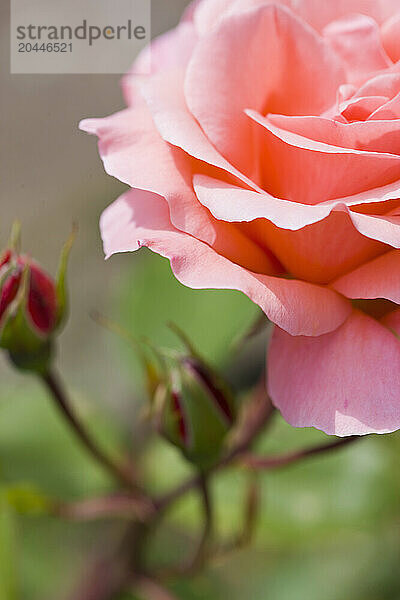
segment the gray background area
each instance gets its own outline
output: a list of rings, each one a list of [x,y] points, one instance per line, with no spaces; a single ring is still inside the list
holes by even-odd
[[[72,256],[71,285],[73,315],[63,339],[62,352],[63,371],[72,383],[85,389],[99,384],[94,372],[95,365],[109,372],[108,385],[113,386],[117,383],[106,336],[93,324],[88,316],[90,309],[106,310],[112,294],[112,287],[117,284],[129,256],[119,256],[104,263],[98,228],[98,219],[102,210],[125,188],[115,180],[105,174],[97,152],[96,139],[78,130],[78,123],[82,118],[108,115],[124,107],[120,86],[120,75],[11,75],[9,65],[9,0],[0,0],[1,53],[0,109],[1,129],[0,172],[1,196],[0,247],[6,242],[10,226],[16,216],[22,221],[25,248],[53,271],[56,266],[61,244],[69,233],[72,221],[79,221],[80,233]],[[176,25],[188,0],[152,0],[152,31],[154,36]],[[0,362],[0,384],[11,380],[20,386],[22,381]]]

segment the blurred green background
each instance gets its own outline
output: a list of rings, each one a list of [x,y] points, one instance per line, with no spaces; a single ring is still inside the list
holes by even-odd
[[[92,308],[111,316],[135,334],[143,334],[164,345],[177,346],[165,323],[175,320],[192,338],[211,363],[227,370],[230,345],[253,321],[258,311],[242,294],[232,292],[194,291],[184,288],[172,278],[168,263],[144,250],[134,256],[116,256],[104,264],[97,222],[102,209],[123,191],[123,186],[104,174],[93,139],[77,131],[77,123],[82,117],[107,115],[123,106],[117,76],[10,76],[8,58],[8,5],[1,3],[1,113],[3,140],[0,161],[2,187],[1,244],[5,243],[12,220],[17,215],[23,223],[25,247],[51,270],[55,269],[57,253],[76,218],[80,224],[80,235],[72,255],[70,274],[72,317],[61,341],[58,363],[80,413],[102,442],[110,451],[130,447],[142,452],[147,480],[153,490],[166,490],[190,471],[177,452],[160,441],[144,447],[140,432],[143,386],[139,366],[132,350],[99,327],[88,316]],[[262,511],[254,545],[211,565],[202,576],[172,586],[181,600],[247,599],[258,600],[400,600],[400,475],[398,463],[400,435],[373,436],[334,454],[259,476],[262,487]],[[46,516],[46,498],[80,499],[112,490],[108,477],[79,448],[33,377],[16,375],[2,358],[0,374],[0,600],[51,600],[67,598],[94,558],[117,539],[122,524],[111,522],[74,524]],[[195,497],[191,496],[178,504],[152,546],[153,560],[164,562],[185,552],[199,528],[199,507]],[[231,470],[216,479],[212,491],[217,502],[219,534],[227,539],[241,528],[241,506],[246,480],[245,472]],[[315,430],[293,430],[276,415],[272,429],[257,445],[260,452],[282,452],[328,439]],[[186,2],[182,0],[153,0],[153,34],[163,31],[175,24]],[[252,366],[263,358],[258,344],[251,357]]]

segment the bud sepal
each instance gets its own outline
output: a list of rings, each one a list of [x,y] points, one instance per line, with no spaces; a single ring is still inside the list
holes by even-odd
[[[43,373],[48,370],[53,354],[53,342],[55,335],[59,332],[66,310],[66,291],[65,280],[66,260],[69,250],[63,252],[60,271],[61,293],[59,291],[59,283],[55,281],[33,260],[29,256],[19,253],[19,232],[15,233],[16,227],[14,227],[10,245],[0,258],[0,347],[7,351],[12,362],[19,369]]]
[[[171,443],[180,449],[188,461],[194,464],[201,470],[207,469],[219,459],[224,450],[227,436],[235,424],[236,420],[236,408],[233,395],[228,386],[215,371],[204,362],[198,355],[191,354],[176,357],[166,369],[166,375],[160,378],[160,383],[157,390],[153,407],[154,422],[159,433]]]

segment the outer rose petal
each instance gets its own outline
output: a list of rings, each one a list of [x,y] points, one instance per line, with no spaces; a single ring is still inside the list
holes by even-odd
[[[385,251],[384,245],[361,235],[354,227],[348,213],[334,211],[325,219],[296,231],[290,231],[279,228],[265,220],[260,220],[243,226],[242,230],[260,243],[262,239],[275,254],[287,271],[297,278],[316,283],[325,284]]]
[[[383,255],[363,265],[357,269],[345,275],[333,283],[332,287],[347,297],[354,299],[372,299],[383,298],[394,302],[400,305],[400,250],[394,250]]]
[[[234,0],[202,0],[197,7],[194,14],[194,20],[197,30],[200,35],[205,35],[209,33],[213,27],[217,24],[220,17],[234,5]]]
[[[290,5],[300,16],[317,29],[320,30],[329,23],[351,13],[359,13],[371,17],[380,24],[398,10],[398,0],[324,0],[322,3],[321,0],[290,0]]]
[[[193,23],[186,21],[181,23],[175,28],[158,37],[141,52],[135,61],[129,73],[124,76],[122,83],[125,101],[129,105],[135,105],[138,100],[137,86],[138,80],[137,75],[147,75],[156,73],[165,70],[180,67],[186,67],[197,41],[197,35]]]
[[[259,192],[238,187],[216,179],[202,175],[195,175],[193,181],[195,192],[201,204],[208,208],[213,215],[219,220],[231,222],[249,222],[261,218],[267,219],[280,228],[292,230],[298,230],[308,225],[324,219],[329,215],[333,208],[332,202],[319,205],[306,205],[275,197],[263,191]]]
[[[283,4],[290,8],[307,22],[318,30],[322,30],[327,24],[349,14],[360,13],[371,17],[379,23],[383,22],[398,10],[398,0],[275,0],[279,4]],[[207,34],[227,11],[242,11],[268,2],[271,0],[202,0],[197,7],[195,17],[196,25],[200,34]]]
[[[348,213],[354,225],[359,232],[365,236],[387,244],[395,248],[400,248],[400,216],[394,215],[395,216],[386,215],[388,216],[370,215],[349,211]]]
[[[198,6],[204,1],[202,0],[192,0],[188,6],[186,8],[183,13],[181,20],[181,22],[193,22],[195,13],[198,8]]]
[[[399,337],[400,335],[400,308],[399,310],[395,310],[388,314],[386,316],[381,319],[381,323],[386,327],[390,329],[395,332]]]
[[[272,3],[279,5],[289,6],[292,0],[200,0],[198,6],[195,10],[194,19],[197,31],[201,35],[207,35],[214,27],[218,26],[220,19],[234,12],[238,13],[262,6]]]
[[[294,335],[317,335],[337,328],[347,317],[351,311],[348,301],[331,290],[300,281],[282,279],[255,274],[231,262],[200,241],[174,228],[170,222],[167,203],[158,195],[133,190],[125,194],[104,211],[101,220],[101,230],[107,257],[116,252],[132,251],[145,246],[169,259],[176,278],[183,284],[193,288],[235,289],[243,292],[254,302],[259,305],[273,322]]]
[[[319,114],[334,103],[338,86],[343,82],[344,74],[339,60],[327,44],[291,12],[274,4],[269,4],[254,10],[230,14],[220,21],[219,26],[199,41],[188,66],[185,85],[185,94],[188,106],[210,140],[225,157],[249,177],[256,177],[255,166],[257,162],[258,147],[254,143],[254,125],[245,117],[244,110],[249,107],[261,112],[283,112],[287,114]],[[321,82],[317,87],[315,81]]]
[[[154,126],[151,115],[146,105],[135,109],[125,110],[103,119],[87,119],[80,123],[80,128],[99,137],[99,151],[107,172],[130,186],[154,192],[166,197],[172,206],[172,210],[179,218],[178,227],[196,235],[202,232],[208,243],[213,243],[216,236],[208,216],[197,204],[190,188],[190,162],[184,160],[183,153],[178,149],[169,147],[160,137]],[[182,165],[181,171],[176,167]]]
[[[269,391],[272,400],[287,421],[295,427],[305,427],[312,426],[334,435],[343,436],[393,432],[400,428],[400,341],[391,331],[373,319],[355,310],[345,323],[337,331],[315,338],[293,337],[276,327],[271,343],[268,357]]]
[[[142,94],[148,105],[158,132],[165,141],[183,150],[189,155],[210,165],[218,168],[246,183],[251,188],[258,189],[256,184],[240,172],[219,153],[211,143],[187,107],[183,91],[185,71],[181,70],[176,70],[160,73],[153,77],[142,81],[140,86]]]
[[[360,212],[373,208],[377,215],[385,214],[387,203],[397,204],[400,193],[400,181],[379,188],[375,188],[362,193],[340,198],[314,205],[307,205],[275,197],[262,190],[258,192],[233,185],[221,180],[203,175],[195,175],[193,179],[195,192],[200,202],[219,220],[231,222],[248,222],[260,218],[266,218],[282,229],[296,230],[325,218],[334,210],[345,210],[349,207],[357,207]]]
[[[179,24],[176,28],[169,31],[156,38],[141,54],[137,59],[136,64],[147,60],[146,54],[149,54],[151,58],[152,73],[160,71],[169,68],[175,68],[179,66],[186,66],[191,56],[193,50],[197,41],[196,33],[193,24],[189,22],[185,22]]]
[[[387,245],[400,249],[400,217],[389,214],[385,216],[353,212],[350,207],[358,204],[358,210],[384,210],[385,203],[398,198],[400,193],[400,182],[389,186],[351,197],[315,205],[305,205],[275,198],[265,193],[259,193],[230,185],[204,176],[196,176],[193,181],[196,194],[202,204],[207,207],[216,218],[224,221],[250,223],[241,230],[257,241],[268,245],[286,268],[297,277],[320,283],[327,283],[387,250]],[[376,203],[370,207],[367,203]]]
[[[103,119],[89,119],[81,122],[81,129],[99,136],[99,149],[106,171],[131,186],[156,193],[166,198],[169,204],[173,221],[176,226],[212,245],[214,249],[230,259],[256,272],[274,274],[280,271],[276,260],[266,248],[261,248],[245,236],[235,227],[216,221],[205,208],[198,203],[192,187],[192,164],[190,158],[179,149],[171,147],[162,140],[154,126],[151,116],[146,106],[124,111]]]

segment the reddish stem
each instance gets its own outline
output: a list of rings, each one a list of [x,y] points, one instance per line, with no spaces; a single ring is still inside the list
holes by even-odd
[[[353,436],[341,439],[334,442],[319,446],[305,449],[278,456],[260,457],[248,453],[240,458],[241,463],[253,470],[271,470],[283,467],[311,457],[327,453],[362,439],[360,436]]]

